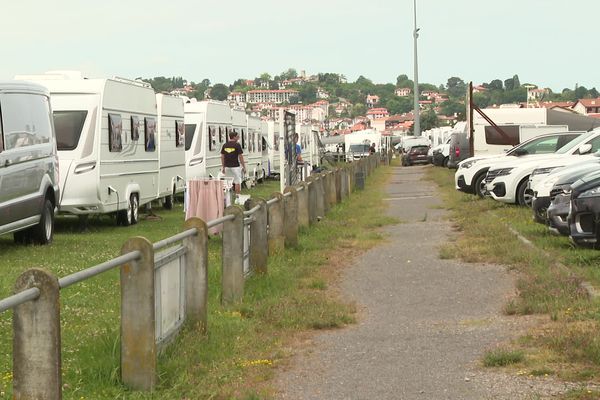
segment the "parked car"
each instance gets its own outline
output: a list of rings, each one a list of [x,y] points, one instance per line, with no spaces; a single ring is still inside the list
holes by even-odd
[[[437,166],[448,167],[449,158],[450,150],[450,146],[451,138],[449,137],[446,142],[436,146],[431,149],[432,157],[431,163]]]
[[[600,172],[594,172],[583,177],[574,183],[571,188],[570,212],[568,216],[568,222],[570,230],[570,237],[575,244],[583,246],[590,246],[596,248],[600,248],[600,242],[599,238],[600,234],[600,205]]]
[[[531,193],[526,191],[530,175],[535,168],[545,168],[548,173],[551,169],[585,160],[585,158],[575,158],[569,157],[575,155],[581,157],[593,158],[590,154],[597,152],[600,148],[600,129],[589,132],[572,141],[555,153],[541,158],[518,160],[510,160],[503,163],[496,164],[489,169],[485,179],[486,189],[494,200],[509,203],[515,203],[521,205],[531,205]]]
[[[584,132],[564,132],[541,135],[524,142],[514,147],[504,154],[493,156],[487,156],[473,157],[466,159],[459,163],[458,168],[455,174],[455,188],[466,193],[476,194],[482,197],[486,194],[485,182],[484,180],[488,170],[495,164],[503,161],[510,160],[507,156],[528,158],[535,157],[540,157],[554,153],[576,138],[584,134]]]
[[[448,168],[458,168],[459,163],[464,160],[471,156],[469,146],[469,140],[465,131],[461,131],[459,132],[453,132],[450,136],[449,159],[447,164]]]
[[[59,198],[58,163],[55,132],[52,117],[49,92],[42,86],[27,82],[0,82],[0,89],[0,234],[13,233],[15,242],[21,243],[32,242],[45,245],[52,241],[54,230],[54,218]]]
[[[533,198],[532,203],[532,209],[534,221],[544,224],[548,222],[547,212],[554,198],[560,192],[554,186],[561,188],[568,186],[570,194],[570,185],[575,181],[581,177],[600,168],[600,157],[595,157],[595,159],[579,162],[573,165],[555,169],[546,175],[543,173],[547,171],[543,168],[534,170],[530,176],[529,185],[529,190],[531,190]],[[565,216],[565,226],[566,224],[566,213]],[[567,231],[568,233],[568,226],[566,226]]]
[[[429,149],[429,145],[414,145],[407,149],[406,151],[402,156],[402,166],[410,166],[416,164],[428,164],[427,156]]]

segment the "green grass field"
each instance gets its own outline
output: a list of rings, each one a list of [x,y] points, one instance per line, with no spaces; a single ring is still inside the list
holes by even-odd
[[[287,349],[296,334],[310,330],[341,327],[354,321],[354,306],[338,299],[327,289],[335,277],[337,268],[354,254],[370,247],[383,239],[379,227],[394,222],[382,216],[383,203],[380,189],[387,179],[381,168],[367,181],[366,190],[354,193],[346,203],[335,206],[322,222],[301,231],[298,246],[270,259],[266,276],[252,276],[246,282],[244,301],[233,308],[220,307],[220,238],[212,237],[209,242],[209,319],[208,333],[205,337],[188,325],[176,340],[159,358],[159,384],[153,393],[131,392],[120,383],[119,360],[120,299],[118,270],[113,270],[61,291],[62,362],[64,399],[268,399],[274,393],[268,382],[276,366],[285,362],[289,354]],[[117,227],[113,219],[105,217],[91,219],[87,231],[80,231],[77,218],[58,217],[54,242],[49,246],[22,246],[13,244],[11,235],[0,236],[0,299],[10,295],[15,278],[29,267],[42,267],[61,277],[97,264],[117,256],[123,243],[131,236],[143,236],[154,242],[179,232],[184,221],[182,205],[178,203],[174,210],[166,211],[158,207],[153,210],[156,216],[147,219],[142,215],[138,224],[127,228]],[[12,398],[12,326],[10,311],[0,315],[0,398]],[[267,181],[248,192],[265,197],[279,189],[279,182]]]

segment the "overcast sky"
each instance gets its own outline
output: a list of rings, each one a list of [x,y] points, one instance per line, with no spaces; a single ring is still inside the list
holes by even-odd
[[[208,78],[213,83],[231,83],[238,78],[253,78],[265,72],[275,75],[291,67],[309,74],[332,72],[343,74],[352,82],[361,74],[377,83],[394,82],[399,73],[413,76],[413,0],[254,0],[186,1],[170,0],[106,0],[100,1],[72,0],[18,0],[2,4],[0,80],[12,79],[14,75],[61,69],[80,70],[88,77],[122,76],[127,77],[181,76],[195,82]],[[419,81],[440,85],[453,75],[477,84],[498,78],[504,80],[518,73],[521,83],[532,83],[558,91],[578,85],[600,89],[599,56],[596,41],[596,21],[600,11],[600,0],[417,0],[417,18],[419,28]]]

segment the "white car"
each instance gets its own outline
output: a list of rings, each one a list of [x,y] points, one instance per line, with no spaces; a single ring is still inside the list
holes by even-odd
[[[549,173],[553,169],[579,161],[569,156],[578,155],[581,161],[585,161],[586,158],[593,159],[591,154],[600,150],[600,128],[585,134],[569,143],[554,154],[539,158],[532,159],[510,160],[495,165],[488,170],[485,180],[487,191],[491,197],[498,201],[523,205],[531,204],[531,195],[526,192],[531,174],[536,168],[544,168],[543,172]]]
[[[491,167],[497,163],[516,158],[525,158],[546,156],[554,153],[570,142],[584,134],[586,132],[565,132],[561,133],[544,134],[528,140],[514,147],[505,153],[500,155],[467,158],[459,163],[458,168],[455,174],[455,188],[461,191],[478,195],[482,198],[486,193],[484,180],[487,172]]]
[[[571,176],[573,177],[571,183],[578,177],[590,172],[592,172],[600,168],[600,153],[595,153],[596,157],[590,160],[586,159],[583,163],[579,157],[573,156],[579,161],[574,164],[565,166],[561,168],[556,168],[546,173],[549,167],[545,166],[540,168],[536,168],[531,174],[527,191],[529,191],[532,197],[531,204],[534,220],[540,223],[546,223],[547,219],[546,212],[554,196],[555,184],[560,181],[565,181]]]

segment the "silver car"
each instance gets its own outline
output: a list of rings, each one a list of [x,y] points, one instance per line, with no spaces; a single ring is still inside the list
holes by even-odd
[[[0,234],[13,233],[15,242],[46,244],[52,241],[54,229],[54,217],[59,198],[57,149],[49,93],[44,87],[32,83],[16,82],[0,82]]]

